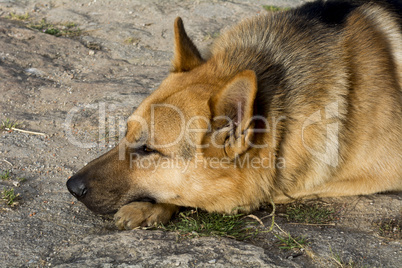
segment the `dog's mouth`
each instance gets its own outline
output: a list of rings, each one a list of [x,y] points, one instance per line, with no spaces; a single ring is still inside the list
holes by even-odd
[[[89,209],[96,213],[106,215],[111,215],[116,213],[121,206],[120,205],[119,208],[114,207],[116,206],[110,207],[104,206],[100,208],[101,207],[93,207],[85,203],[84,203]],[[127,205],[134,202],[146,202],[150,203],[155,204],[157,203],[156,199],[151,197],[145,196],[146,197],[141,197],[132,199],[126,203],[125,202],[122,206]]]
[[[116,213],[122,206],[127,205],[134,202],[146,202],[154,204],[158,203],[156,199],[150,196],[146,195],[142,195],[138,196],[138,194],[136,197],[132,197],[131,199],[127,198],[126,200],[121,200],[120,202],[112,203],[107,202],[107,200],[99,200],[96,202],[92,201],[92,203],[90,198],[84,199],[83,198],[79,199],[82,202],[92,211],[98,214],[104,214],[104,215]]]
[[[143,197],[137,198],[136,198],[132,200],[129,202],[128,203],[128,204],[134,202],[146,202],[154,204],[156,203],[156,199],[148,196]]]

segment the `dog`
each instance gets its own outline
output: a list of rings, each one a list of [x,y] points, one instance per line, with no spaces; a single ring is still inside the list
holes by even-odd
[[[171,73],[151,95],[146,98],[128,119],[126,135],[114,149],[89,163],[67,181],[67,189],[91,210],[103,214],[115,213],[116,226],[120,229],[128,229],[168,222],[180,207],[195,207],[211,212],[225,213],[250,212],[266,202],[284,203],[307,198],[359,195],[402,190],[402,9],[399,1],[318,1],[285,11],[269,13],[245,20],[222,34],[214,43],[208,57],[203,56],[187,35],[181,17],[174,22],[175,50]]]

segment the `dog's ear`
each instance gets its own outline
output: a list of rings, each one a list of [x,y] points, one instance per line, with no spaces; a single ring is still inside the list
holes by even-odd
[[[250,146],[250,141],[253,136],[253,128],[254,124],[252,118],[253,117],[254,103],[258,87],[257,82],[257,78],[254,72],[249,69],[238,74],[218,93],[212,97],[209,104],[213,115],[213,123],[217,132],[214,137],[215,141],[219,144],[224,146],[225,151],[225,155],[233,159],[238,155],[244,153]]]
[[[189,71],[196,67],[200,65],[204,62],[198,50],[189,37],[188,37],[184,28],[183,22],[181,18],[177,17],[174,24],[175,42],[175,53],[173,61],[173,72],[182,72]]]

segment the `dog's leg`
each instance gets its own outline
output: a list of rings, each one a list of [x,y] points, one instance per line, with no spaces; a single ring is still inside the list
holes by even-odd
[[[286,194],[281,193],[277,193],[274,198],[274,203],[286,203],[302,199],[312,199],[322,197],[326,197],[349,196],[363,194],[371,194],[379,192],[396,191],[402,191],[402,180],[398,177],[384,179],[366,177],[355,179],[335,181],[329,182],[313,188],[301,190],[300,189],[294,192],[290,192]]]
[[[168,204],[154,204],[147,202],[134,202],[121,207],[117,212],[114,217],[116,226],[122,230],[130,230],[140,226],[142,227],[151,226],[160,223],[167,223],[170,219],[174,213],[178,212],[178,207],[174,205]]]

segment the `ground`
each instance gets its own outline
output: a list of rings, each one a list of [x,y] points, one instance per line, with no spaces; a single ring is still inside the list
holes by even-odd
[[[163,0],[145,1],[61,1],[24,1],[0,0],[0,120],[6,124],[0,134],[0,189],[2,196],[15,197],[14,204],[6,204],[11,199],[0,201],[0,267],[41,267],[46,266],[69,267],[91,266],[102,267],[174,267],[216,267],[400,267],[402,260],[400,226],[402,194],[394,193],[320,200],[334,209],[336,217],[328,224],[290,223],[283,214],[287,207],[279,206],[276,216],[277,227],[271,232],[265,232],[271,224],[271,218],[266,216],[273,210],[269,206],[253,213],[264,222],[257,235],[244,241],[218,237],[183,238],[175,233],[157,230],[118,231],[109,218],[94,215],[69,194],[65,186],[66,180],[86,163],[110,149],[118,139],[119,127],[144,98],[156,88],[169,71],[173,47],[172,25],[176,16],[182,16],[188,32],[203,52],[220,31],[244,18],[264,12],[263,5],[285,7],[294,6],[303,2],[298,0],[212,1],[167,1]],[[293,235],[306,237],[309,243],[303,250],[281,250],[274,234],[281,234],[280,228]],[[26,133],[18,130],[6,131],[16,123],[15,128],[32,132]]]

